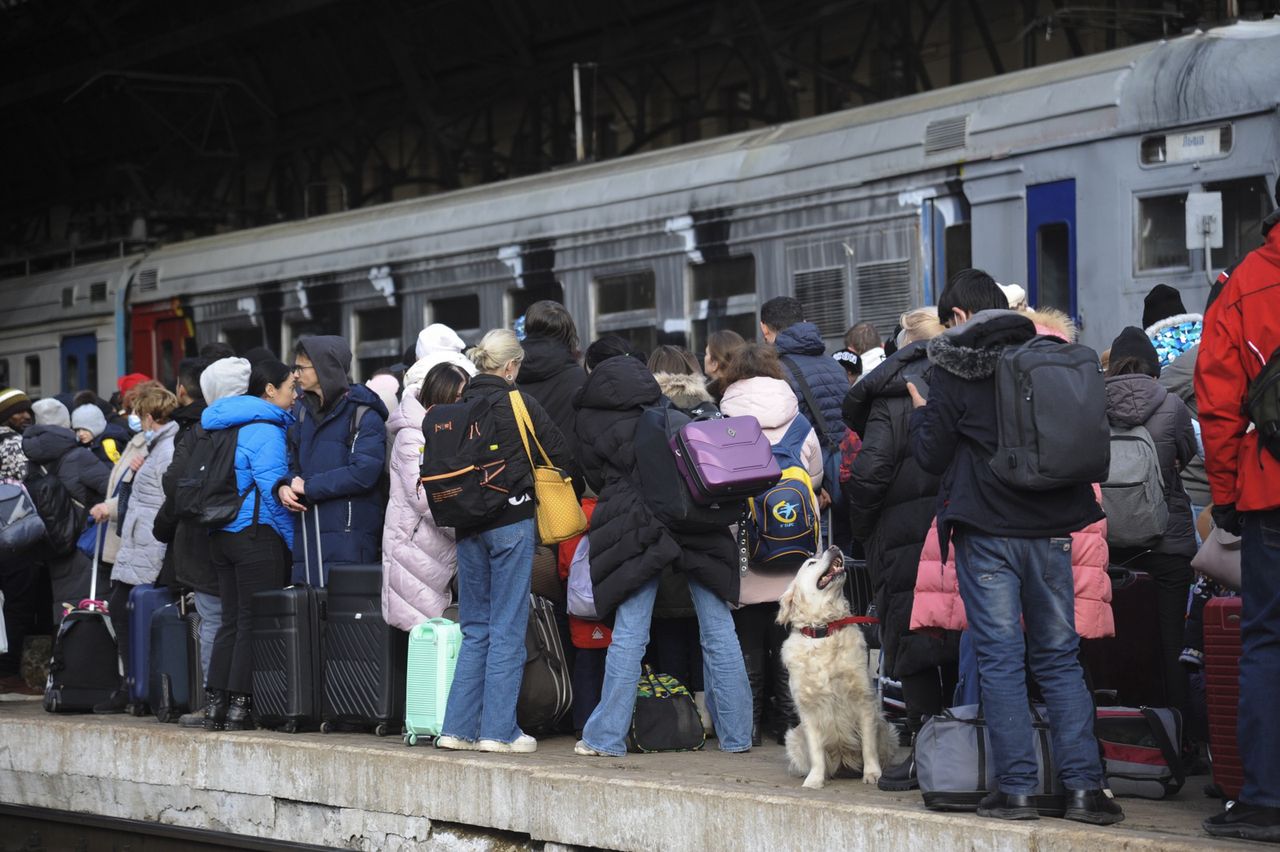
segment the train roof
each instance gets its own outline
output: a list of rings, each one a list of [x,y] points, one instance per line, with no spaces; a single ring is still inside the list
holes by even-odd
[[[413,199],[169,245],[150,254],[142,269],[158,271],[156,298],[323,275],[471,251],[492,251],[500,246],[662,220],[700,210],[746,207],[788,195],[851,187],[892,176],[953,169],[966,163],[1103,137],[1195,124],[1276,109],[1280,92],[1280,19],[1248,22],[1034,68],[850,110],[603,162]]]

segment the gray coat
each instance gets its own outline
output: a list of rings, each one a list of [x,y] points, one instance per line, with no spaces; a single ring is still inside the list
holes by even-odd
[[[1188,408],[1193,419],[1199,419],[1194,383],[1194,375],[1199,349],[1198,343],[1164,368],[1159,379],[1160,384],[1179,397]],[[1183,485],[1194,505],[1202,507],[1209,505],[1212,501],[1203,456],[1197,455],[1187,465],[1181,474]]]
[[[121,543],[111,575],[112,580],[137,585],[154,582],[161,569],[167,546],[152,535],[155,518],[164,501],[162,478],[172,460],[178,423],[171,421],[158,429],[149,444],[148,455],[134,478],[128,509],[121,534]]]
[[[1165,534],[1149,549],[1159,553],[1192,556],[1196,551],[1194,525],[1189,498],[1179,477],[1179,472],[1196,454],[1196,443],[1189,410],[1182,401],[1154,379],[1141,373],[1107,378],[1106,385],[1108,418],[1113,426],[1129,428],[1139,425],[1145,426],[1155,443],[1159,458],[1169,516]]]

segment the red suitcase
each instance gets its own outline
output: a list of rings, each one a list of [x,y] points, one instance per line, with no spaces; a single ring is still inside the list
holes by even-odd
[[[1237,712],[1239,700],[1239,661],[1241,653],[1241,599],[1237,597],[1221,597],[1207,601],[1204,610],[1205,683],[1209,724],[1210,750],[1213,780],[1228,799],[1234,799],[1239,795],[1243,782],[1243,770],[1237,742]]]

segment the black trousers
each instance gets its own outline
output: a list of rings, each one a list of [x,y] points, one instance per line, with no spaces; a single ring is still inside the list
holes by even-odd
[[[1190,588],[1195,576],[1190,564],[1191,557],[1150,552],[1122,562],[1127,568],[1149,572],[1156,587],[1156,608],[1159,627],[1160,661],[1168,706],[1179,710],[1185,719],[1188,714],[1188,673],[1179,660],[1184,643],[1186,615]],[[1113,562],[1118,561],[1113,554]]]
[[[118,652],[126,678],[132,674],[130,663],[130,617],[127,605],[131,591],[136,587],[134,585],[112,580],[110,594],[107,602],[113,628],[116,632]],[[124,689],[123,682],[120,689]]]
[[[651,625],[650,640],[644,659],[658,672],[667,674],[677,679],[692,692],[702,691],[704,684],[700,634],[696,617],[679,617],[675,618],[654,618]]]
[[[3,611],[5,630],[9,651],[0,656],[0,678],[20,675],[23,646],[26,635],[34,631],[38,620],[38,608],[40,604],[37,582],[38,564],[20,557],[10,562],[0,564],[0,590],[4,597]]]
[[[282,588],[282,579],[289,561],[289,554],[282,539],[274,530],[264,524],[238,532],[216,532],[210,538],[212,564],[218,576],[223,621],[215,637],[207,682],[208,688],[248,694],[252,689],[252,597],[256,592]]]

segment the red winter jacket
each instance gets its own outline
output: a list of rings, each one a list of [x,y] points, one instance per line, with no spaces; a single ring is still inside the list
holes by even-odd
[[[1207,313],[1195,375],[1195,383],[1207,471],[1214,504],[1234,504],[1240,511],[1261,511],[1280,507],[1280,461],[1261,448],[1242,407],[1249,382],[1260,373],[1265,363],[1280,346],[1280,226],[1271,226],[1264,245],[1248,254],[1232,272],[1222,292]]]

